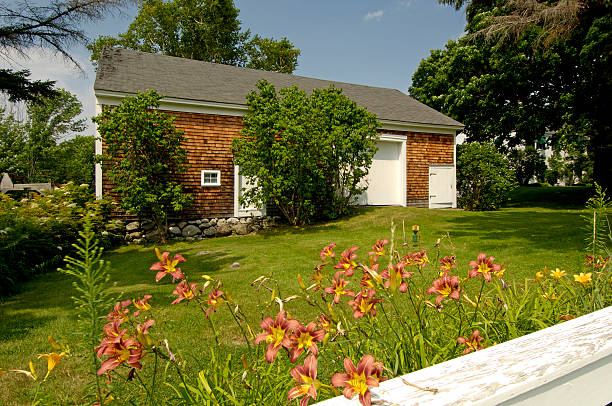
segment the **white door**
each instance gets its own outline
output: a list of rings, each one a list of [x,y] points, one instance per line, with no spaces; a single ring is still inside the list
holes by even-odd
[[[455,177],[455,168],[451,165],[435,165],[429,167],[429,208],[450,208],[456,206]]]
[[[265,207],[259,208],[246,204],[240,204],[240,198],[245,192],[253,187],[253,185],[249,183],[245,177],[240,174],[239,167],[235,165],[234,170],[235,177],[234,178],[234,216],[237,217],[260,216],[265,215]]]
[[[359,197],[359,204],[364,205],[405,205],[405,191],[404,178],[401,171],[405,171],[404,166],[405,161],[403,151],[405,142],[389,141],[381,141],[376,142],[378,150],[374,156],[370,170],[365,180],[368,185],[368,189]]]

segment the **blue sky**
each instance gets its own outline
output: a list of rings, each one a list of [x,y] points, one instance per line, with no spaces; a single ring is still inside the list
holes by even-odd
[[[324,79],[397,89],[407,92],[413,74],[421,60],[429,55],[431,49],[442,48],[449,39],[455,39],[462,35],[465,22],[465,14],[448,6],[439,5],[435,0],[234,0],[239,11],[242,28],[265,37],[286,37],[302,51],[295,74]],[[85,68],[85,73],[80,73],[62,61],[39,50],[29,51],[29,61],[15,58],[11,61],[1,60],[0,66],[31,70],[33,78],[57,80],[57,85],[76,94],[84,105],[84,116],[91,117],[94,113],[93,85],[95,74],[89,62],[88,51],[83,47],[75,47],[72,52]],[[112,35],[125,31],[136,13],[136,9],[132,8],[116,14],[99,23],[86,27],[92,39],[101,34]]]

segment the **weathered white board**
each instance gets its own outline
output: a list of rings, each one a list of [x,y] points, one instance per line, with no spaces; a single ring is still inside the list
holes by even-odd
[[[372,389],[372,400],[385,401],[379,404],[414,405],[537,405],[573,406],[604,405],[612,401],[612,306],[598,311],[522,337],[384,382],[377,388]],[[359,405],[357,398],[349,400],[343,397],[337,397],[317,404],[323,406]],[[418,386],[438,389],[437,393],[421,390],[405,384],[401,379]]]

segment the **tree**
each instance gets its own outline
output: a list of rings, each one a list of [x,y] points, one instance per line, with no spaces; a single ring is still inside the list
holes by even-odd
[[[68,2],[61,0],[52,0],[43,5],[38,4],[28,0],[14,1],[0,1],[0,53],[5,55],[9,50],[13,50],[20,54],[25,55],[30,48],[41,47],[60,54],[76,66],[80,67],[78,63],[70,54],[69,47],[77,43],[85,43],[87,39],[84,30],[78,26],[85,22],[98,20],[107,16],[110,11],[125,4],[127,0],[72,0]],[[8,94],[10,101],[36,101],[39,96],[50,97],[54,95],[53,90],[54,81],[32,81],[28,79],[29,71],[14,71],[6,69],[0,69],[0,92]]]
[[[556,82],[557,96],[549,102],[556,103],[559,120],[549,123],[549,130],[556,130],[563,144],[576,148],[586,138],[586,149],[593,163],[593,173],[596,181],[605,186],[612,186],[612,166],[607,162],[612,153],[612,119],[607,106],[611,105],[612,83],[612,4],[609,0],[568,0],[564,1],[514,0],[479,1],[459,0],[440,0],[440,2],[454,5],[458,8],[466,4],[468,23],[466,27],[467,40],[481,43],[483,48],[512,49],[521,44],[528,45],[537,57],[549,56],[557,78]],[[536,95],[539,89],[536,81],[531,93]]]
[[[98,130],[106,148],[104,158],[106,175],[114,187],[113,191],[120,196],[119,207],[129,214],[151,218],[155,224],[162,242],[167,242],[167,221],[169,213],[181,211],[191,201],[191,196],[184,193],[182,187],[176,180],[176,176],[186,169],[186,153],[182,146],[184,140],[183,133],[173,126],[174,118],[157,110],[162,96],[153,91],[130,97],[126,97],[120,105],[112,109],[106,109],[98,116],[93,119],[98,126]]]
[[[54,152],[60,139],[70,134],[79,133],[85,129],[85,119],[77,118],[82,112],[82,105],[76,97],[66,90],[58,89],[56,97],[42,99],[37,103],[30,103],[27,107],[28,118],[24,126],[28,138],[27,159],[28,168],[25,176],[30,182],[49,181],[52,173],[57,163],[53,159]]]
[[[521,185],[527,185],[534,179],[543,183],[546,170],[546,162],[544,156],[532,146],[529,146],[524,149],[513,149],[506,155],[515,173],[517,181]]]
[[[52,154],[52,158],[55,163],[52,168],[53,170],[50,178],[53,182],[63,184],[71,181],[78,185],[82,184],[86,184],[90,185],[90,189],[93,190],[94,182],[95,156],[95,140],[93,136],[78,136],[59,143]]]
[[[376,149],[375,145],[378,123],[374,115],[359,107],[335,88],[315,89],[310,96],[296,87],[282,89],[277,93],[273,85],[262,79],[257,85],[257,90],[246,95],[249,111],[243,121],[242,137],[235,139],[233,145],[234,160],[240,171],[254,187],[244,193],[244,200],[257,206],[273,203],[291,224],[303,224],[317,217],[336,217],[345,213],[358,195],[368,187],[361,182],[369,169]]]
[[[101,36],[88,47],[92,53],[91,59],[95,66],[104,47],[118,46],[123,48],[218,63],[291,73],[296,67],[300,51],[294,47],[285,37],[278,41],[268,38],[261,38],[256,34],[252,39],[250,31],[240,32],[239,10],[235,8],[232,0],[171,0],[167,2],[163,0],[142,0],[138,13],[126,32],[115,37]]]
[[[15,119],[13,115],[9,114],[2,110],[0,125],[0,172],[5,172],[23,177],[27,182],[47,182],[64,183],[70,180],[78,181],[68,173],[64,173],[61,167],[74,165],[74,160],[80,160],[81,155],[85,151],[77,151],[73,147],[69,154],[62,154],[58,147],[58,143],[65,138],[82,132],[85,128],[85,119],[79,118],[82,111],[82,105],[78,99],[68,91],[61,89],[56,89],[53,97],[42,97],[36,102],[29,102],[26,106],[27,117],[22,121]],[[91,166],[79,169],[87,171],[93,170],[93,161]],[[85,146],[78,140],[74,146]]]

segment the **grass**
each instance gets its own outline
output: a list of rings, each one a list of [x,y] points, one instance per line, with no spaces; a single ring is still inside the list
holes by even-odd
[[[199,276],[206,274],[223,281],[224,287],[240,304],[255,329],[262,314],[271,314],[277,310],[265,309],[271,294],[267,291],[257,292],[249,283],[259,276],[271,274],[277,279],[281,298],[297,292],[297,274],[309,280],[313,267],[319,262],[318,253],[324,245],[334,241],[340,250],[355,245],[361,247],[357,252],[363,258],[378,238],[390,238],[391,221],[396,225],[395,239],[400,242],[411,235],[410,227],[417,223],[421,228],[421,246],[428,249],[431,260],[437,256],[433,245],[438,238],[442,238],[441,255],[455,254],[460,268],[465,272],[468,262],[482,252],[492,255],[505,266],[507,281],[520,283],[545,266],[564,269],[570,273],[580,270],[583,263],[584,234],[581,212],[587,192],[585,188],[522,188],[513,195],[508,207],[496,212],[467,212],[460,210],[433,210],[395,207],[361,208],[350,218],[300,228],[284,227],[257,235],[227,237],[193,242],[176,242],[160,248],[175,253],[182,253],[187,260],[181,267],[191,281],[202,281]],[[76,344],[75,327],[76,319],[70,296],[74,293],[69,277],[51,272],[27,284],[23,292],[0,303],[0,367],[7,369],[27,369],[28,360],[34,360],[39,353],[49,352],[48,334]],[[152,293],[155,318],[160,321],[154,327],[157,336],[166,337],[196,367],[204,361],[202,356],[212,339],[210,330],[197,306],[171,306],[173,286],[167,278],[156,284],[154,278],[155,272],[147,269],[156,260],[152,246],[132,246],[119,248],[106,254],[106,259],[112,263],[112,290],[124,298],[135,298]],[[62,404],[77,403],[85,391],[84,373],[88,364],[83,349],[76,347],[74,356],[62,361],[45,385],[46,391]],[[27,404],[36,388],[26,377],[9,374],[1,377],[0,404]],[[243,341],[227,310],[223,308],[214,318],[224,342],[232,343],[237,352],[243,351]],[[288,310],[296,317],[304,321],[315,315],[314,310],[295,300],[287,304]],[[35,365],[44,376],[44,360],[35,360]],[[241,265],[236,270],[229,267],[235,261]]]

